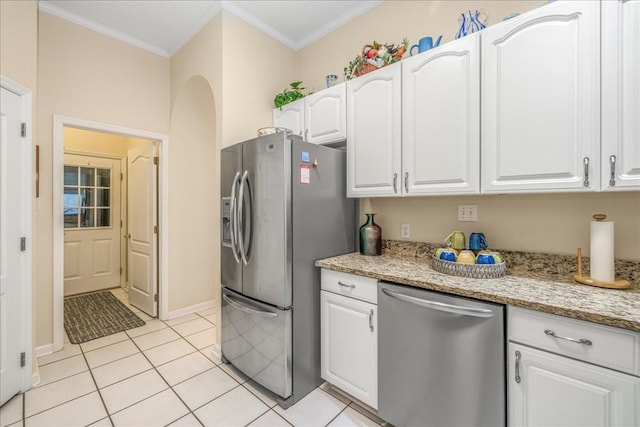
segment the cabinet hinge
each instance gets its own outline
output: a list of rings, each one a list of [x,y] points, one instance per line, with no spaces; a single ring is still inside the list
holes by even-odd
[[[26,251],[26,237],[21,237],[20,240],[20,250],[22,251]]]
[[[153,230],[155,235],[156,234],[158,233],[158,227],[159,226],[155,225]]]
[[[21,137],[26,137],[26,131],[27,131],[26,127],[26,123],[21,123],[20,131],[21,135]]]
[[[155,294],[154,297],[154,302],[158,302],[158,294]]]
[[[21,367],[25,367],[26,365],[26,353],[24,352],[23,351],[20,355],[20,365]]]
[[[159,163],[159,157],[157,156],[156,155],[153,159],[153,161],[154,165],[158,165]]]

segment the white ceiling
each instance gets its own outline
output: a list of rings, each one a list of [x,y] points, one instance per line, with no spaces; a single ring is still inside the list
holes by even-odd
[[[334,0],[236,1],[188,0],[39,0],[39,9],[79,24],[162,56],[170,57],[189,41],[200,29],[223,9],[233,14],[266,33],[294,50],[302,48],[379,4],[383,0],[351,1]]]

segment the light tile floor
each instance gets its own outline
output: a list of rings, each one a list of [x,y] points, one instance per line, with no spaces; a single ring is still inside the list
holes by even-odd
[[[164,322],[147,316],[128,304],[126,292],[119,289],[111,291],[146,322],[144,326],[77,345],[66,342],[62,351],[38,358],[41,380],[39,385],[15,397],[0,408],[0,427],[31,426],[225,426],[279,427],[286,426],[377,427],[384,423],[359,405],[324,384],[285,411],[279,407],[270,395],[233,368],[224,364],[212,354],[215,334],[215,311],[211,309]]]

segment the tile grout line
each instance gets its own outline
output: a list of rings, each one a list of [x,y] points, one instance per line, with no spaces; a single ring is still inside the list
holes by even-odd
[[[115,425],[112,419],[101,392],[93,373],[93,372],[86,358],[86,356],[82,347],[80,347],[81,353],[86,364],[90,375],[95,386],[99,397],[102,403],[110,423],[112,427],[116,426]]]
[[[189,414],[193,415],[194,418],[199,422],[201,426],[205,425],[201,421],[177,392],[173,388],[164,377],[153,363],[134,341],[130,338],[132,342],[140,352],[145,359],[147,360],[154,370],[165,383],[168,387],[173,393],[187,409],[188,413],[169,423],[170,424],[184,417]],[[159,319],[157,319],[169,328],[179,335],[181,340],[182,339],[190,345],[198,352],[199,350],[191,343],[169,325],[165,322]],[[162,391],[146,398],[143,401],[148,399],[160,393],[165,390]],[[134,405],[138,403],[143,402],[142,401],[134,403]],[[132,404],[128,407],[133,406]],[[176,358],[172,360],[177,360]],[[123,408],[123,410],[127,408]],[[176,341],[178,340],[173,340]],[[218,366],[213,366],[216,367]]]

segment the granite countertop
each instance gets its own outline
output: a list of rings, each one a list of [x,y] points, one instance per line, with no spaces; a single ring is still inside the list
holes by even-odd
[[[574,283],[569,272],[563,273],[558,266],[544,262],[544,256],[533,257],[528,255],[523,258],[531,265],[528,273],[518,259],[521,253],[502,251],[507,265],[507,276],[495,279],[477,279],[454,276],[438,272],[432,269],[430,258],[433,248],[426,244],[417,248],[410,246],[394,247],[393,242],[385,241],[382,256],[363,256],[357,252],[316,261],[316,266],[329,269],[442,292],[521,307],[622,328],[640,332],[640,283],[636,282],[637,263],[629,262],[624,266],[632,276],[632,288],[624,290],[605,289]]]

